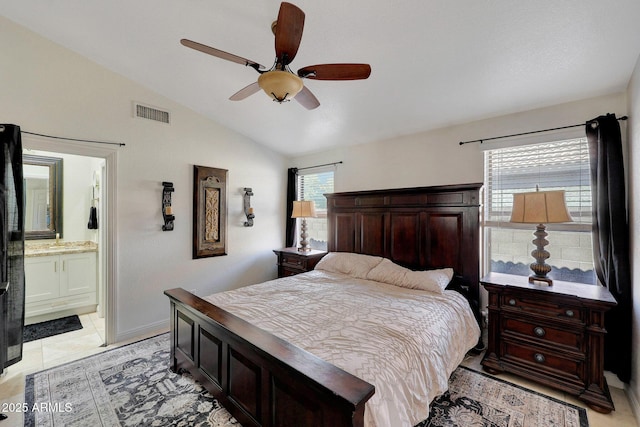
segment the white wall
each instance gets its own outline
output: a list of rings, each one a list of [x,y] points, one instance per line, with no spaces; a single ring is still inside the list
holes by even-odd
[[[629,175],[628,198],[629,205],[631,276],[633,285],[632,290],[633,300],[632,353],[632,369],[630,386],[628,390],[636,418],[640,420],[640,350],[640,302],[640,238],[637,238],[640,234],[640,174],[637,170],[640,166],[640,57],[639,57],[628,88],[629,118],[628,136],[629,144],[629,158],[627,171]]]
[[[483,161],[482,150],[484,146],[478,143],[459,145],[460,141],[472,140],[582,123],[605,113],[615,113],[619,116],[626,114],[627,107],[625,93],[612,95],[504,116],[369,144],[355,145],[293,158],[289,166],[301,167],[338,161],[345,162],[337,167],[335,175],[335,188],[336,192],[363,190],[483,182]]]
[[[19,124],[22,130],[52,135],[121,142],[127,145],[117,150],[117,290],[116,313],[117,339],[132,337],[150,330],[168,326],[169,304],[162,290],[180,286],[203,295],[273,278],[276,274],[274,250],[284,242],[286,163],[284,157],[267,149],[240,135],[38,36],[0,16],[0,49],[4,58],[0,63],[0,78],[3,88],[0,100],[0,122]],[[228,169],[228,256],[192,260],[192,184],[193,164]],[[174,182],[173,208],[176,218],[174,231],[162,233],[161,197],[162,181]],[[133,100],[171,111],[172,125],[131,118]],[[252,187],[255,195],[251,200],[256,213],[255,227],[243,228],[241,187]],[[52,139],[47,151],[55,152],[58,142]],[[24,145],[28,146],[29,137],[24,137]]]

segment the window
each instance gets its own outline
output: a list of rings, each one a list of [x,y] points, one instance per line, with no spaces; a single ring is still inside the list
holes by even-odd
[[[549,277],[559,280],[596,284],[593,262],[591,232],[592,213],[588,148],[586,137],[568,140],[485,151],[485,176],[484,213],[483,217],[486,267],[491,271],[527,276],[531,274],[529,266],[534,260],[530,253],[534,248],[532,243],[535,226],[530,224],[515,224],[509,223],[514,193],[535,191],[537,185],[541,191],[564,190],[568,209],[573,219],[572,223],[548,224],[547,228],[549,244],[546,248],[552,256],[546,262],[553,267]]]
[[[315,203],[317,217],[313,218],[307,218],[307,229],[309,244],[312,249],[326,250],[328,233],[327,226],[327,202],[324,193],[332,193],[334,190],[334,170],[321,170],[317,168],[310,172],[302,171],[298,171],[298,191],[297,200],[313,200]],[[296,240],[299,241],[300,227],[296,227]]]

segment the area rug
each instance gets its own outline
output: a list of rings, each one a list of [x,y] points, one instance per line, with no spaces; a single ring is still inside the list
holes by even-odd
[[[195,426],[238,427],[236,420],[201,386],[186,373],[176,374],[169,370],[169,334],[154,337],[30,375],[26,376],[24,426],[60,426],[69,427],[104,426],[108,427],[125,426]]]
[[[73,315],[66,317],[24,326],[23,333],[23,342],[28,342],[64,333],[82,329],[81,321],[77,315]]]
[[[25,390],[25,426],[156,426],[239,427],[238,422],[201,386],[187,373],[175,374],[169,370],[169,335],[165,334],[27,376]],[[432,403],[430,418],[420,423],[419,427],[482,427],[532,427],[536,426],[577,427],[588,427],[586,410],[460,366],[450,378],[450,390]]]
[[[454,371],[449,380],[449,390],[435,399],[431,404],[429,418],[415,427],[588,427],[588,420],[586,410],[559,400],[474,370],[461,366]]]

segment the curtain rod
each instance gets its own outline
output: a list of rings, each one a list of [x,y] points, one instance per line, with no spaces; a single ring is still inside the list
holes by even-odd
[[[297,168],[295,169],[299,170],[311,169],[325,166],[334,166],[338,164],[342,164],[343,162],[344,161],[339,161],[337,162],[324,164],[312,166],[301,168]]]
[[[470,143],[480,142],[481,144],[486,141],[512,137],[539,133],[570,128],[584,126],[592,121],[589,121],[584,123],[553,128],[546,129],[526,132],[508,135],[479,139],[459,142],[459,145],[462,145]],[[629,116],[623,116],[616,119],[618,120],[627,120]]]
[[[101,141],[81,139],[55,136],[37,133],[21,130],[21,133],[27,134],[44,137],[54,139],[59,139],[72,141],[92,143],[105,144],[112,145],[125,146],[125,144],[121,143]],[[4,132],[5,128],[4,126],[0,125],[0,132]]]
[[[123,143],[112,142],[92,140],[72,138],[55,136],[37,133],[26,131],[21,131],[21,133],[44,137],[54,139],[68,140],[71,141],[82,142],[102,144],[112,145],[116,145],[121,147],[126,145]]]

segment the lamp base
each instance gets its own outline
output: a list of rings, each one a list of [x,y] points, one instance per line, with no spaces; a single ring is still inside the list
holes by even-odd
[[[307,231],[307,227],[306,218],[302,218],[301,225],[301,230],[300,239],[301,237],[300,245],[301,245],[298,249],[298,251],[305,252],[311,251],[307,238],[308,236]]]
[[[545,283],[550,286],[552,286],[553,282],[551,278],[546,277],[530,276],[529,277],[529,283],[531,283],[535,284],[536,282],[540,282]]]
[[[529,282],[533,283],[537,281],[547,283],[548,285],[552,285],[552,279],[548,278],[547,275],[551,270],[551,266],[550,266],[544,262],[550,257],[550,253],[543,248],[549,243],[545,238],[548,234],[546,232],[546,228],[544,224],[538,224],[536,227],[536,231],[533,233],[536,238],[532,242],[537,248],[530,253],[535,258],[536,262],[531,264],[530,267],[534,274],[529,277]]]

